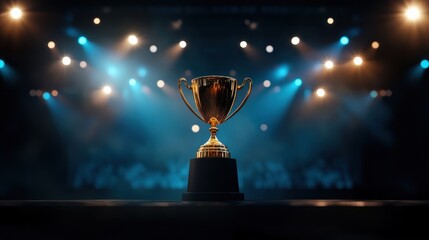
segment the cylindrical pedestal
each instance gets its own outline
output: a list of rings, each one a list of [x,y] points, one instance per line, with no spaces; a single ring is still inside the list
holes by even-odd
[[[195,158],[190,160],[190,165],[189,172],[187,193],[183,193],[182,199],[185,201],[239,201],[244,200],[244,194],[239,192],[239,186],[238,182],[236,160],[231,158]]]

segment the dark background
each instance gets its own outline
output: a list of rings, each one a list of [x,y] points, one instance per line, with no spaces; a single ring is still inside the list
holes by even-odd
[[[0,128],[0,199],[53,199],[122,198],[179,200],[182,192],[186,189],[189,160],[208,137],[207,125],[198,121],[181,101],[177,89],[177,80],[183,76],[190,80],[196,76],[217,74],[234,76],[240,83],[247,75],[254,80],[254,91],[244,108],[227,123],[220,125],[219,139],[228,146],[238,165],[240,187],[248,199],[327,198],[427,199],[429,195],[427,138],[429,134],[429,102],[428,71],[419,67],[421,59],[429,59],[428,3],[415,1],[424,9],[422,20],[414,23],[407,22],[402,14],[408,1],[217,1],[208,5],[198,1],[123,1],[6,1],[1,3],[0,57],[7,65],[0,70],[1,123]],[[142,43],[128,51],[118,50],[129,33],[137,34]],[[24,9],[23,20],[16,22],[9,20],[7,10],[15,3]],[[32,90],[49,91],[56,89],[60,96],[48,99],[28,94]],[[113,86],[113,94],[100,102],[95,101],[105,83]],[[174,57],[169,50],[185,39],[189,45]],[[391,90],[392,96],[370,98],[370,91]],[[330,72],[322,68],[324,60],[333,58],[337,66]],[[357,53],[364,58],[364,64],[357,68],[350,62]],[[321,100],[312,93],[319,87],[326,88],[327,96]],[[70,66],[61,66],[61,57],[67,54],[74,60]],[[80,35],[88,37],[89,44],[81,47],[76,40]],[[351,43],[342,47],[338,42],[341,36],[348,36]],[[296,35],[302,40],[299,46],[290,45],[290,39]],[[137,79],[137,91],[127,83],[130,78]],[[197,134],[190,131],[192,124],[198,124],[201,129]],[[264,47],[269,44],[274,45],[274,53],[266,53]],[[246,39],[250,47],[241,50],[239,42]],[[381,44],[378,50],[371,49],[371,42],[376,40]],[[163,89],[157,88],[156,82],[162,78],[166,84]],[[86,70],[78,67],[81,60],[89,62]],[[147,49],[154,43],[159,51],[154,54]],[[56,48],[51,50],[46,45],[51,40],[56,42]],[[101,17],[101,25],[93,25],[93,17]],[[262,85],[267,78],[272,82],[268,89]],[[333,26],[326,23],[328,16],[335,19]],[[302,86],[293,85],[296,78],[302,79]],[[260,131],[260,124],[267,124],[268,131]]]

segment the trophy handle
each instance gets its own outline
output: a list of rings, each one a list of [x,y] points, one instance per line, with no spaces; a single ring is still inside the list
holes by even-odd
[[[243,88],[245,85],[247,81],[248,83],[248,90],[246,94],[246,95],[241,103],[233,113],[226,117],[226,119],[222,122],[226,122],[228,120],[238,112],[243,106],[247,100],[250,95],[252,88],[252,81],[250,77],[246,77],[243,81],[241,85],[239,85],[237,89],[239,90]]]
[[[178,82],[178,86],[180,95],[182,99],[187,106],[195,116],[196,116],[201,120],[204,122],[207,122],[198,114],[197,113],[191,106],[185,97],[182,90],[182,86],[181,84],[183,81],[186,87],[186,88],[192,90],[192,87],[188,84],[186,79],[184,78],[180,78]]]

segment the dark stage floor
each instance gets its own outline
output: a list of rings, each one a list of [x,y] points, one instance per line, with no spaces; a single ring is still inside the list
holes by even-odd
[[[0,201],[0,239],[81,239],[85,238],[100,239],[206,239],[429,239],[427,220],[429,215],[429,201],[362,201],[340,200],[296,200],[261,202],[167,202],[120,200],[76,200],[62,201]]]

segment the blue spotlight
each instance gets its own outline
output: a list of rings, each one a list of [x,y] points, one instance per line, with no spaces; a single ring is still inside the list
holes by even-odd
[[[373,98],[376,98],[378,95],[377,91],[373,90],[370,92],[370,96]]]
[[[81,45],[85,45],[87,42],[87,38],[83,36],[80,36],[78,39],[78,43]]]
[[[299,78],[297,78],[297,80],[296,78],[294,82],[296,86],[301,86],[302,84],[302,80]]]
[[[349,42],[349,38],[346,36],[342,36],[340,39],[340,43],[343,45],[347,45]]]
[[[147,71],[146,68],[142,67],[141,66],[138,70],[138,75],[141,77],[145,77],[147,75]]]
[[[5,63],[4,60],[0,59],[0,69],[4,68],[5,67]]]
[[[136,83],[137,83],[135,79],[133,79],[133,78],[129,80],[129,85],[132,86],[136,85]]]
[[[42,96],[44,98],[42,99],[49,100],[51,96],[52,95],[48,92],[44,92]]]
[[[287,65],[282,65],[276,69],[275,73],[275,77],[279,79],[283,78],[287,76],[289,72],[289,69]]]
[[[423,59],[420,63],[421,68],[425,69],[429,68],[429,61],[427,59]],[[1,61],[0,63],[0,69],[1,67]]]

